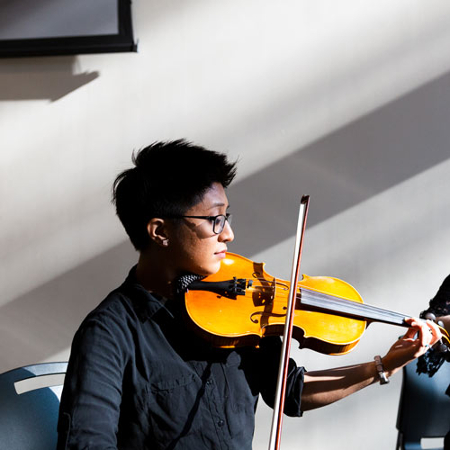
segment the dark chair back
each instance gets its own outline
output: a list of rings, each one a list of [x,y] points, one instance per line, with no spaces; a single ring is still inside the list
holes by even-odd
[[[444,437],[450,430],[450,397],[445,393],[450,383],[450,364],[445,362],[432,378],[425,374],[416,374],[416,363],[411,363],[403,369],[403,377],[397,421],[398,437],[396,448],[404,450],[422,449],[421,438],[437,438]]]
[[[46,363],[27,366],[11,370],[0,375],[0,450],[47,450],[56,448],[57,438],[57,424],[61,391],[62,391],[62,377],[67,368],[67,363],[63,362],[56,363]],[[59,375],[59,380],[55,379],[55,375]]]

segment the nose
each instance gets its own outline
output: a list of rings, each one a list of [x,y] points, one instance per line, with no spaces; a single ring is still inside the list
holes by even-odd
[[[225,225],[222,231],[219,235],[219,240],[222,242],[230,242],[234,240],[234,233],[230,224],[227,220],[225,223]]]

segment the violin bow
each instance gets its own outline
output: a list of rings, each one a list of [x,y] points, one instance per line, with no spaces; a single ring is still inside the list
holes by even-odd
[[[303,242],[309,205],[309,196],[302,196],[300,204],[296,237],[293,260],[286,318],[284,327],[282,351],[281,352],[278,376],[275,397],[271,430],[269,444],[269,450],[279,450],[281,441],[281,436],[282,422],[285,399],[287,375],[291,344],[297,286],[300,270],[301,257],[303,246]]]

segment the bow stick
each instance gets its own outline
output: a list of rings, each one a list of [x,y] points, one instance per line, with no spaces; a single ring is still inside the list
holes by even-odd
[[[303,196],[300,203],[299,213],[291,277],[286,319],[284,328],[282,349],[280,359],[279,369],[276,389],[271,431],[269,443],[269,450],[276,450],[280,449],[282,420],[285,400],[286,384],[288,365],[292,337],[293,321],[298,278],[299,277],[301,257],[303,245],[303,241],[309,205],[309,196]]]

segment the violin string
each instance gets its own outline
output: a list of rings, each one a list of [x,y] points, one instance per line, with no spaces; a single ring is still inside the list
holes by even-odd
[[[362,318],[369,318],[381,321],[393,322],[400,325],[404,324],[405,315],[392,311],[382,309],[368,304],[360,303],[347,299],[316,291],[306,288],[300,286],[300,292],[297,297],[303,304],[331,310],[335,312],[339,312],[358,316]],[[268,287],[272,287],[276,298],[280,292],[287,294],[286,290],[276,286],[282,284],[275,281],[275,287],[271,285],[271,281],[264,279],[258,281],[267,281]]]
[[[365,304],[317,292],[306,290],[302,288],[300,296],[300,302],[306,303],[307,305],[319,307],[325,307],[336,311],[359,316],[365,318],[369,318],[377,320],[381,320],[394,321],[399,324],[403,324],[405,316],[402,314]]]
[[[329,294],[315,291],[301,286],[299,286],[297,297],[299,301],[304,303],[310,301],[309,306],[313,306],[358,316],[362,318],[371,318],[380,321],[394,322],[399,325],[405,325],[404,320],[407,316],[398,312],[387,310],[368,304],[360,303],[353,300],[347,299]],[[288,284],[282,283],[275,279],[275,287],[270,284],[274,283],[264,278],[255,278],[262,283],[266,280],[268,287],[272,287],[276,300],[280,291],[287,296],[289,288]],[[445,331],[443,338],[450,344],[450,339]],[[282,288],[276,286],[284,286]]]
[[[344,308],[350,308],[359,310],[363,311],[368,310],[377,313],[385,314],[389,316],[394,316],[401,319],[405,318],[405,315],[394,311],[384,310],[384,309],[367,304],[357,302],[353,300],[347,299],[329,294],[315,291],[304,287],[299,287],[299,291],[298,297],[300,294],[300,301],[303,299],[318,300],[341,306]],[[280,291],[280,289],[276,288],[276,291]],[[319,304],[314,306],[320,306]],[[326,306],[324,302],[324,306]]]
[[[321,299],[327,300],[344,306],[355,306],[364,310],[370,310],[381,313],[385,313],[399,317],[406,317],[402,314],[398,313],[394,311],[387,310],[367,304],[361,303],[340,297],[328,294],[310,290],[306,288],[300,288],[300,298]]]

